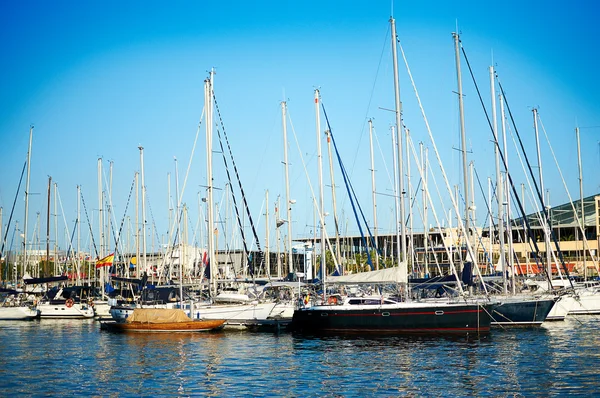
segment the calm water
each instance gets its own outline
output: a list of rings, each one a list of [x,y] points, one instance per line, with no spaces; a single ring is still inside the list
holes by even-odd
[[[155,334],[121,335],[100,331],[98,322],[74,320],[44,320],[29,322],[0,322],[0,396],[220,396],[225,397],[258,396],[312,397],[365,396],[532,396],[597,395],[600,390],[600,378],[597,374],[600,363],[600,319],[596,317],[580,317],[557,323],[551,323],[536,329],[494,330],[490,336],[482,339],[453,338],[306,338],[283,334],[236,332],[225,331],[207,334]]]

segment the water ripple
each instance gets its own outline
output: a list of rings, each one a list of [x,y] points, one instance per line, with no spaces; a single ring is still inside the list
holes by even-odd
[[[92,320],[45,320],[29,322],[0,322],[0,388],[11,395],[34,396],[152,397],[161,396],[330,397],[372,396],[381,397],[505,397],[595,395],[600,386],[595,370],[600,360],[600,337],[596,332],[600,325],[598,317],[579,317],[530,329],[495,330],[488,336],[481,338],[398,337],[365,338],[357,337],[307,337],[288,334],[277,335],[236,332],[189,334],[150,334],[124,335],[101,332],[97,323]]]

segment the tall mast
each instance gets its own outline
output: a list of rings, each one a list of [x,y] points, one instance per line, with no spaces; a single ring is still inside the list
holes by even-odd
[[[423,147],[424,147],[423,142],[420,142],[421,168],[423,175],[423,187],[422,191],[423,195],[422,199],[423,205],[423,213],[424,235],[424,257],[425,277],[428,278],[429,276],[428,251],[428,221],[427,186],[428,177],[427,176],[428,171],[426,155],[427,157],[427,151],[424,156]]]
[[[401,118],[402,114],[402,105],[400,99],[400,94],[398,74],[397,45],[397,38],[395,22],[395,18],[390,18],[392,37],[392,48],[394,75],[395,101],[395,111],[396,123],[395,127],[397,136],[398,176],[399,188],[398,192],[400,206],[400,226],[401,236],[402,258],[403,261],[407,261],[406,230],[405,225],[404,192],[403,151],[403,143]]]
[[[322,163],[322,156],[321,133],[319,103],[320,94],[317,88],[314,95],[315,104],[316,122],[317,152],[318,175],[319,189],[319,203],[320,235],[321,271],[323,284],[325,283],[326,277],[326,266],[325,233],[325,225],[324,202],[323,176]],[[325,287],[324,290],[324,296],[325,294]]]
[[[492,102],[492,117],[494,141],[494,147],[496,174],[496,191],[498,218],[499,257],[499,262],[502,269],[503,293],[507,294],[506,271],[504,228],[503,185],[501,182],[501,171],[499,157],[499,141],[497,123],[496,98],[495,91],[495,74],[493,66],[489,66],[491,98]],[[490,239],[493,239],[492,235],[490,235]],[[490,257],[492,257],[492,253],[490,253]]]
[[[286,101],[281,101],[282,113],[283,133],[284,155],[284,167],[285,173],[286,195],[287,224],[288,234],[287,232],[288,265],[288,272],[292,273],[294,270],[293,266],[292,247],[292,242],[291,207],[292,201],[290,196],[289,175],[289,168],[287,146],[287,126],[286,105]]]
[[[336,241],[336,248],[335,253],[337,261],[337,264],[341,264],[341,254],[339,224],[337,213],[336,194],[335,181],[334,176],[333,161],[331,143],[331,133],[328,129],[326,132],[327,138],[327,142],[330,174],[332,193],[333,217],[334,218]]]
[[[177,240],[179,263],[179,269],[178,271],[180,280],[180,284],[181,302],[183,302],[182,288],[183,278],[182,268],[183,256],[182,232],[181,223],[182,217],[180,217],[181,208],[180,207],[181,204],[179,198],[179,183],[178,164],[177,159],[178,158],[174,157],[175,175],[175,188],[177,208],[176,209],[176,219],[177,227],[176,225],[177,235],[178,239]]]
[[[53,255],[54,259],[54,275],[58,274],[58,270],[57,266],[58,260],[58,213],[57,209],[58,195],[57,183],[54,183],[54,225],[55,229],[54,234],[55,239],[54,244],[54,251]],[[80,276],[78,271],[77,273],[77,283],[79,284],[79,280]],[[66,246],[68,248],[70,245],[70,241]]]
[[[98,158],[97,168],[98,172],[98,186],[99,220],[99,251],[97,260],[98,260],[104,257],[104,245],[103,212],[103,205],[102,182],[102,158]],[[100,267],[100,279],[99,284],[102,294],[102,298],[104,298],[104,288],[103,284],[104,278],[104,267]]]
[[[142,221],[141,229],[142,231],[142,269],[148,270],[147,265],[147,258],[146,235],[146,220],[145,197],[146,189],[145,185],[144,170],[144,166],[143,147],[139,146],[138,148],[140,152],[140,165],[141,185]],[[154,274],[155,273],[151,272],[152,279],[154,278]]]
[[[511,278],[512,294],[516,294],[515,277],[515,271],[513,251],[512,224],[511,226],[510,194],[510,184],[508,176],[509,165],[508,160],[507,140],[505,111],[504,106],[504,99],[500,95],[499,99],[501,114],[501,121],[503,141],[504,160],[504,164],[506,168],[505,172],[506,194],[505,193],[506,201],[506,232],[508,244],[508,258],[507,265],[511,270]]]
[[[113,241],[111,238],[111,233],[112,227],[111,229],[112,211],[113,211],[112,206],[112,193],[113,171],[113,166],[114,162],[111,160],[109,163],[109,179],[108,194],[107,229],[107,234],[106,232],[107,240],[107,252],[110,253],[111,251],[111,246]],[[116,252],[116,247],[114,249]]]
[[[209,78],[205,82],[205,99],[206,121],[206,134],[207,178],[207,202],[208,224],[207,228],[208,250],[210,269],[210,275],[211,285],[210,290],[213,297],[216,295],[216,273],[217,269],[216,264],[217,260],[215,256],[214,237],[215,237],[214,230],[213,199],[212,153],[212,115],[212,81],[213,73],[211,72]]]
[[[537,158],[539,174],[540,186],[542,202],[542,208],[546,208],[546,201],[544,197],[544,187],[542,167],[540,146],[539,141],[538,125],[537,120],[537,109],[533,108],[534,125],[535,135],[537,154]],[[551,256],[549,237],[550,230],[549,232],[550,225],[549,227],[547,220],[543,224],[544,224],[544,232],[546,256],[548,277],[551,281],[552,277]]]
[[[136,192],[135,197],[135,218],[134,222],[135,226],[135,239],[136,261],[136,266],[137,276],[140,277],[142,276],[140,272],[141,268],[140,254],[139,235],[140,228],[139,221],[139,173],[136,171],[134,176],[135,182],[135,188]]]
[[[50,220],[51,198],[51,192],[52,178],[50,175],[48,178],[47,199],[48,197],[47,203],[46,236],[46,258],[45,265],[43,271],[43,276],[48,276],[49,268],[49,261],[50,255],[49,257],[50,247]]]
[[[79,275],[81,272],[81,246],[80,248],[81,240],[80,217],[80,185],[77,185],[77,254],[76,258],[77,264],[77,271]],[[88,276],[88,284],[89,282],[89,274]]]
[[[466,241],[470,239],[470,215],[468,201],[469,203],[469,191],[467,167],[467,155],[466,138],[464,116],[463,94],[462,89],[462,79],[461,74],[459,44],[460,41],[458,32],[453,32],[453,36],[455,44],[455,55],[457,76],[460,123],[461,143],[463,178],[463,190],[465,205],[465,230],[464,232]],[[462,260],[462,254],[461,256],[461,262]]]
[[[397,143],[396,141],[397,137],[395,133],[395,126],[390,126],[392,140],[393,164],[394,189],[394,193],[395,225],[397,226],[400,224],[399,215],[400,201],[398,189],[397,166],[398,157],[397,152]],[[395,230],[396,236],[396,248],[398,267],[402,261],[401,254],[401,246],[400,231],[396,226]]]
[[[266,210],[265,217],[265,222],[266,228],[265,235],[265,259],[266,275],[270,278],[271,273],[270,270],[270,256],[269,233],[270,228],[269,219],[269,192],[267,188],[265,195]]]
[[[413,196],[411,182],[411,165],[409,148],[412,146],[409,129],[405,127],[406,141],[406,175],[407,181],[408,201],[409,205],[408,208],[409,217],[408,215],[409,223],[409,249],[408,249],[410,253],[408,257],[414,265],[414,241],[413,228],[412,205],[412,198]]]
[[[31,158],[32,138],[33,126],[30,126],[29,143],[27,157],[27,173],[26,178],[25,201],[25,215],[24,222],[23,245],[23,275],[27,272],[28,258],[27,238],[28,234],[28,204],[29,200],[30,180],[30,166]]]
[[[279,227],[281,226],[280,221],[280,217],[279,213],[280,209],[280,197],[278,194],[275,210],[276,233],[276,242],[277,264],[277,277],[279,280],[282,276],[282,273],[280,249],[280,236]]]
[[[582,248],[583,262],[584,276],[584,280],[587,280],[586,254],[585,250],[584,241],[586,239],[585,234],[584,204],[583,187],[583,183],[582,164],[581,159],[580,138],[580,134],[578,126],[575,130],[576,134],[577,144],[578,166],[579,172],[579,179],[580,201],[580,213],[581,227],[584,234],[582,237]]]
[[[172,221],[173,223],[172,216],[171,199],[171,175],[169,171],[167,174],[167,193],[168,199],[167,197],[168,211],[168,227],[167,231],[171,231]]]
[[[376,197],[375,171],[374,164],[373,141],[373,131],[372,120],[368,119],[369,127],[370,151],[371,165],[372,194],[373,210],[373,226],[375,238],[375,243],[377,246],[378,238],[377,212]],[[375,251],[375,269],[379,270],[379,257],[377,251],[377,247],[374,247]]]

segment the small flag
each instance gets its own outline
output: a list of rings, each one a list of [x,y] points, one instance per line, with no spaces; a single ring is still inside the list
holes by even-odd
[[[114,258],[114,253],[111,254],[101,259],[96,262],[96,268],[98,268],[106,266],[110,266],[113,264]]]

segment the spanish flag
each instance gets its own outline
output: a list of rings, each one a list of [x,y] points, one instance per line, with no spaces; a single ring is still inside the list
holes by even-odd
[[[112,266],[114,259],[114,253],[111,254],[101,259],[96,262],[96,268],[98,268],[106,266]]]

